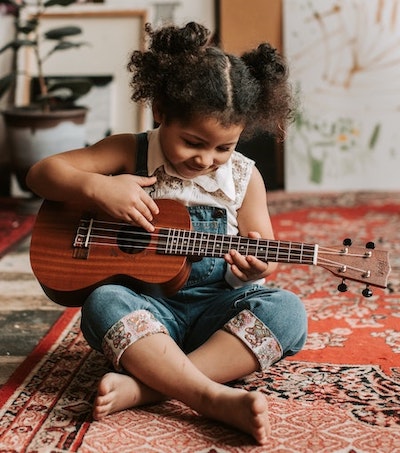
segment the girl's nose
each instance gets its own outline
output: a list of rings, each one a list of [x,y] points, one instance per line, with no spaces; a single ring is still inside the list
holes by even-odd
[[[214,160],[213,156],[211,152],[205,152],[196,156],[195,159],[196,165],[203,168],[207,168],[213,165]]]

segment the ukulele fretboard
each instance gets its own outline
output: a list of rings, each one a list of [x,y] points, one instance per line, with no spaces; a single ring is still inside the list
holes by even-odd
[[[236,250],[243,255],[252,255],[263,261],[272,261],[284,263],[311,264],[316,264],[318,252],[318,245],[298,242],[288,242],[275,240],[255,239],[238,236],[218,234],[176,229],[163,228],[159,230],[157,246],[157,252],[162,254],[204,257],[222,257],[232,249]]]

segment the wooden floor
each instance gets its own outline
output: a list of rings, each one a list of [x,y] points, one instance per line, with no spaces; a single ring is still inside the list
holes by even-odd
[[[32,273],[29,262],[29,246],[30,238],[28,238],[0,260],[0,381],[0,385],[4,384],[8,378],[17,367],[33,349],[63,311],[63,307],[59,306],[48,300]]]

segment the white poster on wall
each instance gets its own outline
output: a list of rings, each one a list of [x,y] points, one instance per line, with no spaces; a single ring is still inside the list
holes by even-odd
[[[400,0],[323,0],[284,0],[284,50],[290,66],[290,77],[298,98],[299,104],[295,123],[291,126],[285,144],[285,184],[288,191],[400,190]]]

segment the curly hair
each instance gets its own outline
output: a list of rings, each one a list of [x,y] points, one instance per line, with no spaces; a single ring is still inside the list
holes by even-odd
[[[145,30],[149,39],[148,49],[144,51],[136,50],[132,53],[127,67],[131,74],[132,100],[156,105],[168,121],[178,120],[183,123],[188,122],[198,115],[216,118],[222,125],[241,124],[245,127],[244,135],[250,136],[257,131],[265,131],[281,139],[287,124],[293,117],[293,101],[288,80],[288,69],[283,57],[267,43],[262,43],[255,49],[245,53],[240,57],[228,53],[210,44],[210,31],[203,26],[191,21],[182,28],[172,25],[155,30],[147,23]]]

